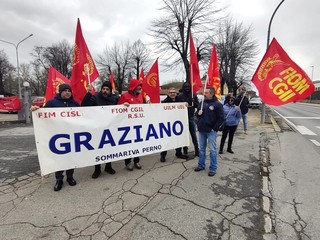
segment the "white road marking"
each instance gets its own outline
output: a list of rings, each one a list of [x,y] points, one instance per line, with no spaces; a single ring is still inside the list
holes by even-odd
[[[311,139],[309,140],[317,146],[320,146],[320,144],[317,140]]]
[[[320,119],[320,117],[286,117],[284,118],[291,119]]]
[[[320,126],[317,126],[315,127],[320,129]]]
[[[304,126],[300,125],[297,125],[296,128],[302,135],[318,135],[316,134],[309,129]]]

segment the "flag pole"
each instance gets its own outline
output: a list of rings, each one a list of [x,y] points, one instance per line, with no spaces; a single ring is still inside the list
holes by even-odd
[[[246,93],[248,92],[246,91],[245,91],[239,104],[239,106],[240,106],[244,98]]]
[[[90,74],[89,69],[89,65],[87,62],[85,65],[88,79],[88,84],[91,85]]]
[[[191,72],[190,76],[191,74],[190,79],[190,81],[191,85],[190,83],[191,87],[191,106],[193,107],[194,106],[193,99],[193,83],[194,85],[193,78],[193,71],[192,64],[190,64],[190,74]]]
[[[206,79],[203,92],[207,89],[206,88],[209,76],[208,77],[208,72],[207,74],[206,77],[207,75]],[[204,100],[204,98],[202,101],[200,110],[203,110]]]

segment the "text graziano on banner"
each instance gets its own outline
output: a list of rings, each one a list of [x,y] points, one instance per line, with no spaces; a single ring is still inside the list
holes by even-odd
[[[33,118],[35,135],[39,161],[42,175],[45,175],[60,170],[90,166],[119,160],[137,156],[141,156],[189,145],[189,135],[187,109],[184,103],[169,103],[165,104],[149,104],[133,105],[126,107],[122,105],[110,106],[85,107],[71,108],[43,108],[33,112]]]

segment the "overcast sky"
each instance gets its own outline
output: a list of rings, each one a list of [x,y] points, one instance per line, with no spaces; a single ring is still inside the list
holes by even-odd
[[[44,0],[1,0],[0,17],[0,39],[8,41],[16,44],[31,33],[34,35],[19,45],[19,63],[28,63],[32,60],[30,54],[34,46],[49,46],[64,39],[73,44],[75,36],[77,18],[80,18],[83,34],[90,51],[94,58],[103,51],[107,44],[111,46],[116,42],[131,40],[131,43],[139,39],[145,42],[151,39],[146,34],[151,20],[160,15],[158,10],[161,0],[119,0],[115,1],[107,0],[59,0],[48,1]],[[292,59],[311,77],[315,80],[320,79],[320,25],[320,1],[286,0],[277,11],[272,24],[270,42],[274,36]],[[259,44],[260,53],[255,64],[258,65],[266,49],[268,24],[274,10],[281,0],[219,0],[220,6],[228,6],[226,12],[230,13],[237,22],[242,22],[247,26],[251,25],[253,30],[252,36]],[[0,42],[0,49],[6,52],[12,64],[16,66],[15,46]],[[160,79],[162,84],[172,79],[172,75],[163,73],[160,67]]]

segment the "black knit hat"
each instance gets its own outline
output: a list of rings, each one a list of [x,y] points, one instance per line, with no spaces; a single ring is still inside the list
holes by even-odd
[[[112,86],[110,82],[108,81],[106,81],[102,83],[101,90],[103,87],[107,87],[111,90],[112,90]]]
[[[71,92],[72,92],[71,88],[69,84],[63,83],[64,84],[60,84],[59,87],[59,93],[62,94],[60,93],[66,89],[69,89],[70,91]]]

